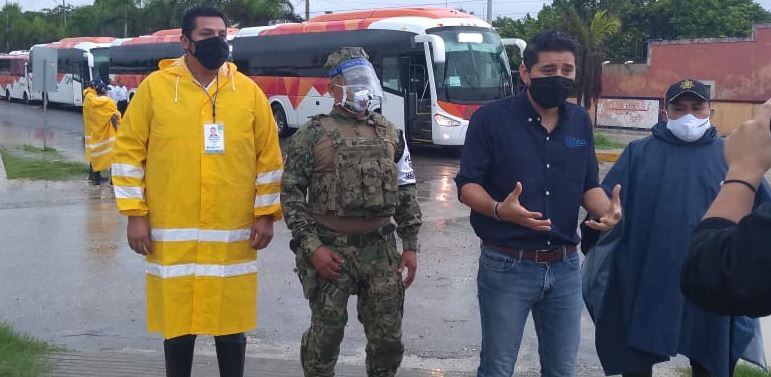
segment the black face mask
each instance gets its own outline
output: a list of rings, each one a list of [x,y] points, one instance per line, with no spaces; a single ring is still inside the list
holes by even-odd
[[[195,53],[193,54],[204,67],[210,70],[215,70],[221,67],[223,63],[227,60],[229,53],[229,47],[227,43],[223,38],[217,37],[213,37],[198,41],[193,41],[195,48]]]
[[[531,96],[535,102],[545,109],[551,109],[559,106],[565,102],[569,95],[575,91],[575,81],[561,76],[549,76],[531,79],[531,83],[529,90]]]

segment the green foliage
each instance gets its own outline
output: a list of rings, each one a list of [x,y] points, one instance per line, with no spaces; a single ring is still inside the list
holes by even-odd
[[[64,8],[60,6],[38,12],[22,12],[18,5],[10,4],[0,10],[0,51],[20,50],[27,49],[35,44],[53,42],[65,37],[84,36],[105,36],[120,37],[144,35],[163,29],[178,28],[185,10],[193,6],[203,4],[215,6],[222,10],[232,25],[242,27],[267,25],[274,21],[285,22],[300,21],[290,0],[95,0],[92,5],[77,7],[68,6]]]
[[[748,37],[753,23],[769,22],[771,15],[758,4],[749,0],[661,0],[652,4],[647,15],[649,20],[649,35],[655,39],[702,38],[713,37]]]
[[[741,363],[737,365],[737,366],[734,372],[734,377],[767,377],[771,376],[769,373],[753,365],[745,363]]]
[[[43,375],[50,369],[50,365],[42,358],[53,349],[45,343],[17,333],[7,324],[0,322],[0,376],[17,377],[34,377]]]
[[[744,362],[740,362],[735,368],[733,376],[736,377],[771,377],[771,374],[751,364]],[[683,368],[677,370],[677,377],[688,377],[692,376],[690,368]]]
[[[605,134],[596,132],[594,134],[594,140],[595,148],[599,150],[610,150],[621,149],[625,148],[627,144],[622,143],[612,139],[612,138]]]
[[[577,39],[581,47],[577,59],[578,68],[576,74],[577,101],[588,109],[599,96],[602,88],[602,63],[605,59],[605,50],[606,42],[620,31],[622,24],[620,18],[603,10],[598,11],[589,19],[584,19],[579,10],[570,7],[562,27]]]
[[[528,15],[521,19],[499,18],[493,22],[503,37],[515,37],[527,40],[538,31],[547,28],[567,30],[565,20],[573,13],[588,26],[599,11],[618,17],[621,23],[621,29],[606,40],[604,54],[608,60],[619,62],[630,60],[643,61],[647,55],[647,41],[661,39],[668,40],[689,38],[750,37],[753,24],[771,22],[771,13],[752,0],[553,0],[550,5],[545,5],[537,15]]]

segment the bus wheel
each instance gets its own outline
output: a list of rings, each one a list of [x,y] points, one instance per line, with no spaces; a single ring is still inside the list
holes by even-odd
[[[7,101],[7,102],[11,102],[11,94],[9,90],[6,90],[5,97]]]
[[[277,131],[281,138],[285,138],[291,136],[294,132],[293,128],[289,127],[286,116],[285,112],[280,104],[273,104],[271,107],[276,125]]]
[[[29,98],[27,93],[25,92],[23,95],[23,103],[25,104],[29,104]]]

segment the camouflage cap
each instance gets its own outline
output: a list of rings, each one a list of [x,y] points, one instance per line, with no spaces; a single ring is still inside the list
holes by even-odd
[[[348,60],[354,59],[358,58],[369,59],[369,57],[366,53],[362,47],[344,47],[329,55],[326,62],[324,66],[325,69],[333,69],[337,67],[342,63]]]

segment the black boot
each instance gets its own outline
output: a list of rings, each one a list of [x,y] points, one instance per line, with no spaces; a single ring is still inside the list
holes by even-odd
[[[191,373],[196,335],[185,335],[175,338],[164,340],[164,352],[166,368],[166,377],[190,377]]]
[[[89,180],[92,185],[97,185],[99,184],[99,180],[97,179],[97,175],[98,173],[94,171],[91,165],[89,163]]]
[[[215,337],[215,343],[220,375],[220,377],[243,377],[244,373],[246,342],[246,336],[242,333],[229,335],[219,336]]]

